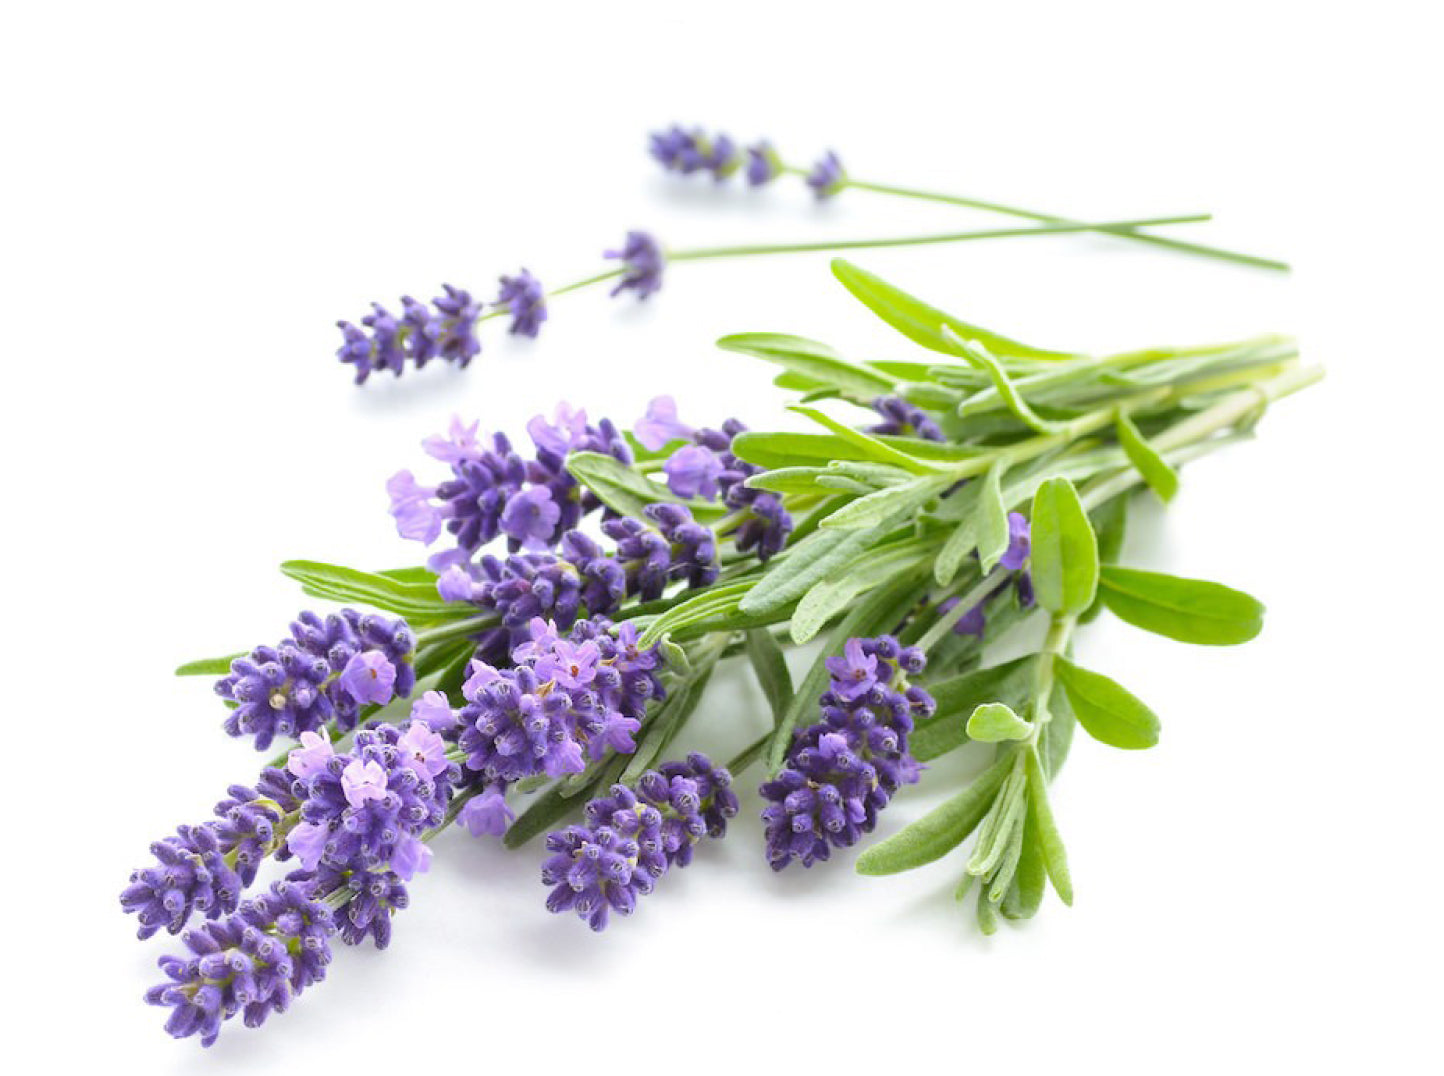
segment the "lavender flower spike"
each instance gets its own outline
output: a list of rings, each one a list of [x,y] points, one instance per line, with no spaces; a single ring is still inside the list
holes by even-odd
[[[675,125],[665,131],[654,133],[650,141],[650,154],[668,170],[686,174],[702,171],[709,171],[717,182],[725,181],[741,167],[741,157],[735,144],[728,135],[720,133],[710,137],[700,129],[688,130]]]
[[[643,300],[660,289],[665,258],[659,245],[649,233],[634,230],[627,233],[626,239],[621,249],[604,251],[604,258],[622,261],[621,279],[611,293],[614,297],[625,290],[633,290],[639,300]]]
[[[552,888],[546,904],[552,912],[575,911],[595,932],[604,929],[612,912],[627,916],[635,909],[637,898],[651,892],[657,880],[672,867],[685,867],[691,860],[693,847],[703,836],[723,837],[727,819],[736,815],[739,805],[727,769],[713,765],[705,755],[693,754],[684,762],[672,762],[642,774],[634,791],[623,785],[613,786],[610,795],[590,801],[585,810],[585,824],[570,826],[547,837],[547,849],[554,854],[543,864],[542,882]]]
[[[746,148],[747,160],[745,175],[750,186],[757,187],[770,183],[782,173],[783,163],[779,155],[769,142],[762,140]]]
[[[806,178],[806,183],[814,192],[819,201],[832,197],[846,186],[846,175],[840,160],[835,152],[829,150],[825,155],[816,162]]]
[[[495,306],[506,308],[513,318],[509,331],[513,334],[535,338],[538,334],[542,323],[547,320],[548,312],[545,300],[545,293],[540,281],[523,267],[516,276],[502,276],[500,280],[501,287]]]

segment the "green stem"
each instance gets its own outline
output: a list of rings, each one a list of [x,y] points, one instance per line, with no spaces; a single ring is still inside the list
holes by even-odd
[[[992,572],[961,597],[955,606],[939,619],[918,641],[917,646],[925,652],[930,651],[955,625],[964,616],[973,608],[988,597],[1011,574],[1009,568],[995,567]]]
[[[1066,652],[1073,631],[1076,626],[1076,617],[1058,615],[1053,618],[1035,667],[1033,706],[1030,716],[1034,727],[1025,744],[1027,749],[1035,749],[1044,728],[1052,720],[1049,704],[1053,688],[1055,673],[1054,659]]]
[[[1043,223],[1075,223],[1069,218],[989,201],[942,193],[846,178],[843,183],[845,187],[889,195],[948,204],[1027,219]],[[1201,244],[1192,243],[1138,232],[1132,229],[1141,225],[1117,224],[1098,224],[1087,229],[1183,252],[1280,272],[1288,272],[1290,267],[1285,262]],[[805,176],[806,170],[789,167],[785,171]]]
[[[1058,222],[1029,227],[934,234],[930,235],[854,240],[828,240],[806,243],[768,244],[705,248],[667,252],[668,259],[673,261],[804,252],[819,252],[911,246],[1040,235],[1065,234],[1090,231],[1124,229],[1153,225],[1201,222],[1211,219],[1207,213],[1101,223]]]

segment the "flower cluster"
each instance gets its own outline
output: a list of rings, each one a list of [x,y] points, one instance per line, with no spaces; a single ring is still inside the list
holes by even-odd
[[[1008,518],[1010,540],[1008,547],[997,563],[1000,568],[1016,573],[1009,579],[1004,579],[975,605],[962,614],[952,629],[955,634],[972,636],[981,639],[986,631],[986,603],[1011,586],[1015,588],[1020,605],[1026,609],[1034,604],[1034,592],[1030,573],[1023,570],[1028,561],[1031,549],[1029,521],[1018,512],[1010,512]],[[951,597],[938,606],[938,615],[946,615],[958,605],[959,597]]]
[[[542,867],[542,881],[552,888],[546,906],[553,912],[572,910],[598,932],[606,926],[611,911],[624,916],[634,911],[638,897],[651,892],[657,880],[672,867],[684,867],[690,862],[694,845],[704,836],[722,837],[727,819],[736,815],[739,801],[730,787],[731,774],[695,752],[684,762],[667,763],[642,775],[634,790],[619,784],[612,787],[610,794],[590,801],[585,810],[585,821],[549,835],[546,845],[551,854]]]
[[[230,674],[216,682],[215,691],[234,706],[224,726],[231,736],[253,735],[257,749],[266,749],[277,735],[293,737],[333,721],[342,730],[356,726],[362,705],[383,705],[395,695],[408,696],[414,684],[413,653],[416,641],[406,622],[348,609],[324,617],[305,611],[291,625],[290,636],[274,646],[261,646],[232,662]]]
[[[645,416],[634,425],[634,433],[641,445],[654,452],[679,439],[691,440],[673,451],[662,467],[672,494],[685,498],[719,499],[738,516],[733,542],[740,553],[753,550],[763,562],[782,549],[794,525],[778,494],[749,487],[745,480],[762,469],[740,459],[732,450],[734,439],[747,428],[737,419],[728,419],[719,430],[706,428],[695,429],[679,421],[674,400],[665,396],[652,399]]]
[[[796,858],[805,867],[829,858],[831,847],[848,847],[874,828],[878,813],[903,784],[915,782],[921,768],[908,751],[908,738],[916,720],[930,715],[936,707],[931,696],[907,680],[925,667],[925,655],[915,647],[902,647],[892,635],[847,641],[843,655],[826,660],[831,682],[820,698],[821,720],[795,734],[785,765],[776,778],[761,785],[761,793],[770,803],[763,811],[769,864],[779,871]]]
[[[622,248],[604,251],[605,259],[621,261],[620,280],[611,293],[614,297],[625,291],[633,291],[638,300],[644,300],[661,288],[666,259],[659,243],[649,233],[635,230],[628,232]]]
[[[420,839],[423,831],[440,823],[461,769],[447,758],[447,742],[424,722],[411,722],[404,730],[390,724],[357,731],[351,750],[339,754],[325,737],[310,732],[302,736],[301,746],[291,752],[286,767],[296,778],[295,790],[300,802],[300,820],[286,838],[287,847],[307,872],[323,867],[335,872],[364,872],[393,871],[404,881],[427,869],[431,852]]]
[[[343,334],[343,344],[336,354],[341,362],[356,366],[356,384],[364,383],[372,372],[389,370],[399,377],[408,360],[419,369],[435,357],[465,367],[481,349],[474,330],[483,306],[470,293],[447,284],[443,286],[444,295],[434,298],[430,308],[408,295],[401,299],[402,315],[398,317],[378,303],[373,303],[373,312],[362,318],[360,327],[348,321],[337,322]]]
[[[478,422],[467,425],[454,417],[447,436],[435,435],[422,443],[427,454],[451,467],[451,477],[432,487],[422,486],[408,469],[396,473],[386,484],[399,535],[431,545],[445,529],[455,537],[456,547],[432,556],[429,563],[437,571],[466,560],[482,546],[505,534],[510,550],[550,548],[586,514],[600,507],[600,502],[571,475],[564,464],[569,451],[590,451],[608,455],[626,464],[631,461],[631,452],[616,426],[604,418],[595,426],[588,424],[586,412],[559,405],[551,422],[538,414],[527,426],[536,450],[534,458],[523,459],[503,433],[492,434],[488,445],[478,435]]]
[[[145,996],[148,1003],[172,1009],[165,1029],[177,1039],[199,1034],[203,1047],[215,1042],[222,1023],[240,1012],[247,1026],[259,1027],[271,1012],[284,1012],[292,999],[310,985],[323,979],[331,957],[329,938],[335,929],[330,912],[305,886],[286,881],[276,883],[268,893],[246,903],[224,919],[189,932],[182,938],[190,955],[161,957],[159,964],[168,981],[151,988]]]
[[[938,424],[923,410],[900,396],[880,396],[873,400],[871,405],[885,421],[868,428],[870,432],[876,434],[909,436],[941,443],[945,438]]]
[[[474,832],[492,832],[504,809],[495,798],[517,781],[540,775],[556,778],[581,771],[610,751],[631,754],[648,700],[665,695],[658,674],[660,658],[656,648],[639,648],[635,627],[624,623],[613,637],[604,619],[581,620],[565,638],[554,625],[538,618],[529,625],[529,639],[512,649],[513,668],[499,669],[482,661],[474,661],[462,692],[467,702],[459,714],[461,729],[458,742],[475,783],[484,787],[492,798],[469,808],[465,822]]]
[[[688,129],[678,125],[650,135],[650,154],[668,171],[688,175],[698,172],[708,172],[719,182],[725,181],[742,169],[749,185],[755,187],[763,186],[773,181],[786,170],[781,158],[768,140],[759,140],[739,150],[737,142],[724,133],[709,134],[699,128]]]

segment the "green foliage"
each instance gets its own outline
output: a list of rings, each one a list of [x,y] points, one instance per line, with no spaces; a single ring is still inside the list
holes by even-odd
[[[1104,675],[1079,667],[1058,655],[1053,660],[1058,681],[1065,689],[1069,702],[1078,721],[1089,734],[1101,742],[1121,749],[1145,749],[1156,745],[1159,737],[1160,723],[1156,715],[1143,703],[1116,682]]]
[[[1041,483],[1034,497],[1031,524],[1031,568],[1038,602],[1041,607],[1058,615],[1075,616],[1085,611],[1093,601],[1099,576],[1099,564],[1096,537],[1072,483],[1065,478],[1054,478]]]
[[[1154,572],[1108,565],[1103,569],[1100,581],[1100,597],[1104,605],[1122,620],[1149,631],[1183,642],[1207,645],[1233,645],[1251,640],[1262,630],[1264,605],[1250,595],[1217,583]]]
[[[1033,732],[1033,725],[1016,714],[1007,704],[999,702],[982,703],[975,709],[967,721],[966,730],[968,737],[974,741],[994,743],[1025,739]]]
[[[1146,483],[1165,503],[1170,502],[1178,490],[1179,478],[1175,471],[1143,436],[1126,412],[1119,412],[1116,424],[1119,441],[1130,461],[1143,477]]]
[[[783,367],[805,381],[813,389],[823,387],[853,399],[864,402],[893,391],[893,380],[862,366],[847,362],[825,344],[792,335],[769,333],[742,333],[723,337],[716,342],[720,348],[756,357]]]

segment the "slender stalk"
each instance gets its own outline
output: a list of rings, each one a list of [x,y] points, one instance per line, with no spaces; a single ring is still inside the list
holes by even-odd
[[[957,604],[938,620],[918,641],[917,646],[926,653],[943,638],[967,612],[984,600],[1011,575],[1011,570],[996,566],[992,572],[961,597]]]
[[[843,180],[843,187],[888,195],[947,204],[1047,223],[1070,223],[1070,218],[990,201],[912,188],[853,179],[849,177]],[[1288,272],[1290,268],[1286,262],[1221,248],[1137,232],[1133,229],[1142,225],[1106,224],[1094,226],[1091,230],[1183,252],[1280,272]],[[783,171],[805,176],[809,170],[788,166]]]

